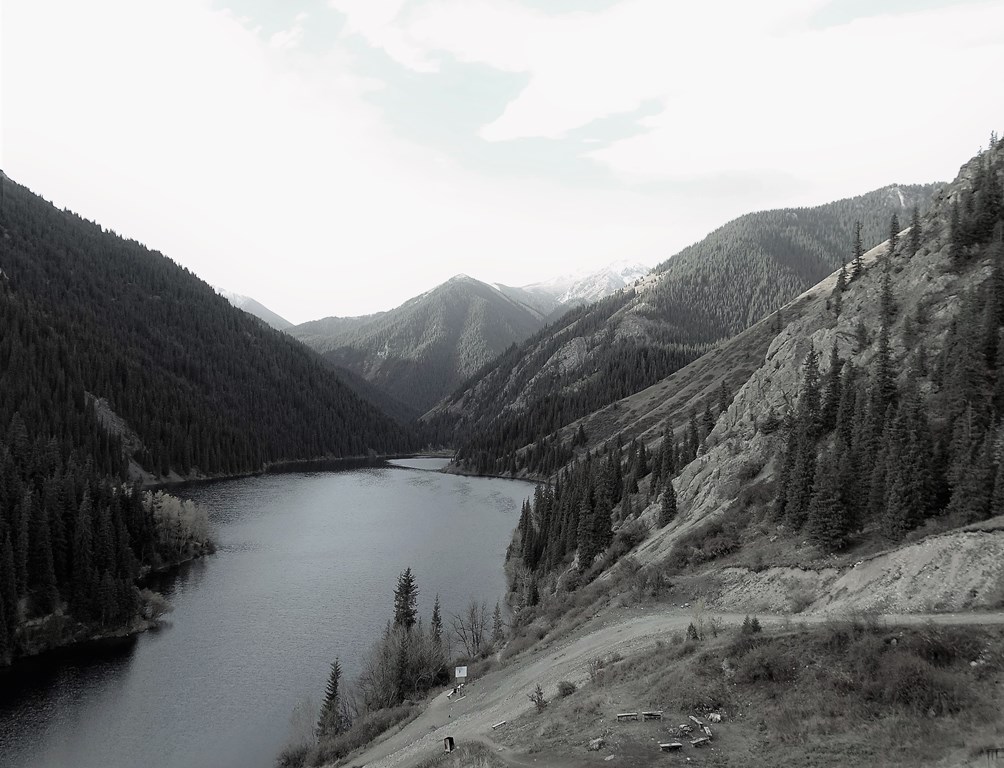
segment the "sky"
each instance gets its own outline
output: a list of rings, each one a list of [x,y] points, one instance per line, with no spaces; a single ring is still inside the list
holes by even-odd
[[[431,0],[3,0],[0,16],[0,169],[47,199],[162,252],[212,284],[251,296],[293,322],[387,310],[461,272],[489,282],[522,285],[623,260],[655,265],[739,214],[768,208],[819,204],[891,184],[949,180],[1004,122],[998,94],[1004,55],[1004,1],[864,0]]]

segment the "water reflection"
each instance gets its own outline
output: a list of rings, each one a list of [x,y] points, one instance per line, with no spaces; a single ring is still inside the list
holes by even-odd
[[[0,766],[98,768],[113,766],[256,768],[270,766],[286,735],[289,712],[304,694],[320,700],[329,663],[337,653],[349,680],[358,672],[363,653],[391,614],[393,585],[399,572],[410,565],[418,578],[420,614],[428,616],[438,591],[445,611],[458,610],[471,594],[492,603],[503,591],[502,559],[516,521],[513,515],[533,486],[495,479],[474,479],[402,468],[384,468],[347,472],[264,476],[189,488],[184,492],[207,506],[221,545],[216,555],[150,581],[171,598],[175,608],[164,627],[136,638],[28,662],[0,678]]]

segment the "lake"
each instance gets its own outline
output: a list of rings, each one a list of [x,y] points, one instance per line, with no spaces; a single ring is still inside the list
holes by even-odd
[[[267,768],[286,742],[291,710],[305,695],[320,703],[332,659],[341,657],[344,682],[354,679],[366,650],[393,616],[393,592],[399,572],[411,566],[419,586],[419,613],[428,623],[436,593],[440,593],[445,622],[473,596],[488,603],[490,612],[504,592],[503,559],[524,498],[532,493],[532,485],[508,480],[464,477],[429,471],[446,463],[436,459],[396,460],[396,467],[335,472],[266,475],[183,488],[174,492],[207,506],[220,549],[215,555],[182,568],[158,584],[175,607],[162,627],[131,639],[33,659],[0,676],[0,766],[98,768],[118,767],[179,768]]]

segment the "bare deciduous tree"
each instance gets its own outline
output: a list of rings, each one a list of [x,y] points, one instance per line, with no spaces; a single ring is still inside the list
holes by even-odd
[[[451,626],[453,634],[464,648],[468,657],[473,658],[479,655],[486,646],[488,639],[487,634],[490,627],[488,611],[485,602],[478,603],[472,596],[463,614],[451,614]]]

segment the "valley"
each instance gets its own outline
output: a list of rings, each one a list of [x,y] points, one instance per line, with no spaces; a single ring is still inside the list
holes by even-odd
[[[656,764],[648,731],[610,726],[615,710],[635,706],[671,710],[675,719],[719,710],[728,726],[694,764],[837,765],[851,757],[898,766],[928,759],[964,766],[1001,737],[1001,609],[1004,605],[1004,471],[999,414],[1004,406],[1004,144],[995,138],[948,184],[894,186],[815,208],[767,211],[737,218],[644,275],[633,268],[513,288],[460,275],[386,312],[284,326],[282,318],[248,297],[221,294],[168,258],[48,203],[5,177],[0,236],[0,363],[0,656],[15,681],[0,746],[26,765],[129,763],[152,744],[165,767],[192,763],[170,728],[138,746],[133,734],[171,719],[164,708],[199,698],[195,688],[173,689],[170,680],[202,680],[226,738],[209,746],[205,711],[190,722],[192,748],[219,765],[433,765],[442,737],[453,735],[485,765]],[[18,670],[47,668],[50,648],[133,631],[140,616],[151,631],[120,646],[94,667],[71,663],[35,688]],[[424,449],[453,457],[445,474],[387,467],[383,458]],[[216,555],[162,579],[175,615],[143,579],[219,548]],[[51,730],[46,708],[72,690],[66,723],[84,712],[85,726]],[[445,697],[453,662],[472,670],[465,697]],[[102,710],[108,691],[121,689],[145,706]],[[96,735],[103,719],[116,723],[114,756]],[[250,732],[244,723],[262,680],[269,680]],[[343,472],[320,472],[320,463],[370,465]],[[209,590],[213,574],[227,574],[230,592]],[[586,755],[587,741],[602,736],[610,748]],[[352,590],[360,599],[349,608],[335,604]]]

